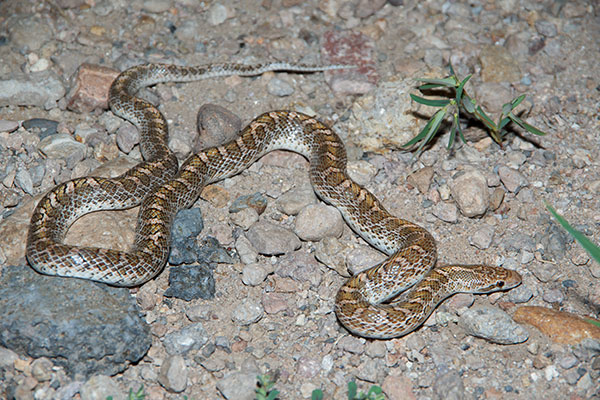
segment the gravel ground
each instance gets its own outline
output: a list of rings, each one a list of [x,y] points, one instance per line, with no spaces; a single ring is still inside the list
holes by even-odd
[[[0,288],[0,398],[17,399],[124,398],[129,389],[143,386],[148,399],[253,399],[257,374],[272,374],[282,399],[309,398],[313,389],[321,388],[329,399],[345,398],[347,383],[354,379],[362,390],[380,384],[388,399],[537,398],[600,399],[600,330],[579,317],[598,318],[600,311],[600,267],[550,217],[543,203],[547,201],[596,243],[600,242],[599,82],[600,12],[595,1],[341,1],[264,0],[260,2],[168,0],[101,1],[62,0],[44,1],[0,1],[0,262],[2,274]],[[185,84],[166,84],[143,90],[141,95],[159,105],[170,124],[170,146],[182,161],[198,148],[220,142],[261,113],[276,109],[293,109],[312,114],[333,127],[347,144],[351,177],[369,188],[392,213],[422,225],[435,235],[442,263],[486,263],[518,270],[524,283],[512,291],[485,296],[457,295],[441,305],[420,330],[402,338],[385,341],[358,339],[341,327],[332,311],[336,291],[349,274],[380,261],[382,256],[349,230],[336,210],[318,201],[309,186],[306,161],[299,155],[278,151],[266,156],[239,175],[208,187],[176,230],[170,264],[160,276],[139,288],[105,290],[90,282],[38,276],[26,265],[24,246],[29,216],[40,196],[59,183],[88,174],[116,176],[141,159],[136,130],[106,109],[106,89],[118,72],[143,61],[190,65],[218,62],[258,63],[269,60],[357,64],[360,68],[338,74],[269,73],[253,78],[230,77]],[[538,138],[515,128],[500,148],[476,125],[465,127],[468,144],[446,149],[448,134],[441,135],[417,160],[398,148],[421,128],[433,109],[412,103],[407,93],[415,91],[415,77],[443,77],[449,61],[461,77],[473,74],[468,91],[493,115],[518,94],[527,93],[522,117],[549,134]],[[66,240],[70,243],[126,249],[133,239],[136,209],[92,214],[76,222]],[[65,340],[61,330],[84,341]]]

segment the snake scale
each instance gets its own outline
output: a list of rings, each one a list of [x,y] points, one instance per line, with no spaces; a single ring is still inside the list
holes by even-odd
[[[166,263],[170,247],[170,231],[173,219],[178,210],[192,206],[206,185],[239,173],[263,155],[275,149],[290,150],[304,155],[310,161],[310,177],[313,188],[320,198],[338,209],[350,227],[372,245],[389,256],[385,261],[350,278],[340,289],[335,299],[335,311],[339,321],[350,331],[363,337],[390,338],[405,335],[420,326],[442,300],[457,292],[484,293],[512,288],[522,281],[517,272],[498,267],[479,265],[452,265],[436,267],[436,244],[431,234],[419,226],[390,214],[373,194],[353,181],[346,173],[347,158],[343,143],[333,131],[315,118],[294,111],[272,111],[255,118],[234,141],[199,152],[190,157],[178,168],[177,159],[167,146],[168,129],[165,118],[156,107],[134,95],[140,88],[163,82],[184,82],[226,75],[250,76],[278,70],[312,72],[341,68],[343,66],[316,66],[282,63],[271,63],[262,65],[216,64],[194,67],[154,64],[136,66],[120,74],[110,87],[109,104],[114,113],[132,122],[140,131],[140,146],[144,161],[117,178],[82,177],[60,184],[43,197],[32,215],[26,250],[28,261],[34,269],[43,274],[82,278],[118,286],[138,286],[157,275]],[[67,231],[73,222],[84,214],[97,210],[130,208],[141,204],[134,243],[128,252],[97,248],[72,246],[62,243]]]

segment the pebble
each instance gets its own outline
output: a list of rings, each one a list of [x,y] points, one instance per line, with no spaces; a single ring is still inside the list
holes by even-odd
[[[283,311],[288,310],[289,306],[287,301],[290,296],[285,293],[264,293],[262,297],[262,305],[266,314],[276,314]]]
[[[279,197],[276,204],[277,209],[287,215],[296,215],[303,209],[310,204],[314,204],[317,202],[317,198],[312,187],[303,186],[301,187],[293,188]]]
[[[351,179],[360,185],[364,186],[372,182],[373,179],[377,173],[377,168],[370,163],[364,160],[349,161],[347,167],[347,172]]]
[[[535,23],[535,27],[538,33],[544,36],[549,37],[551,38],[556,36],[558,32],[555,24],[549,21],[545,20],[537,20]]]
[[[9,349],[8,349],[4,347],[0,347],[0,368],[11,367],[15,361],[19,358],[18,354]]]
[[[266,278],[270,272],[264,265],[256,263],[251,263],[253,264],[245,265],[242,271],[242,281],[245,285],[250,286],[256,286],[261,284]]]
[[[300,211],[296,217],[294,228],[294,233],[301,239],[307,241],[318,241],[326,237],[341,237],[345,225],[340,212],[334,207],[320,203],[308,205]]]
[[[282,97],[289,96],[294,93],[294,89],[292,85],[285,81],[281,79],[277,78],[273,78],[269,80],[267,85],[267,89],[269,93],[275,96]]]
[[[27,169],[18,169],[15,178],[15,183],[26,193],[32,195],[34,194],[33,189],[33,183],[31,175]]]
[[[345,336],[339,340],[337,345],[343,350],[355,354],[362,354],[365,350],[365,338],[360,338],[353,336]]]
[[[259,221],[250,227],[246,234],[247,238],[259,254],[268,255],[278,255],[285,254],[298,249],[301,247],[301,243],[297,236],[289,230],[279,225],[264,221]]]
[[[51,380],[52,376],[53,369],[53,365],[51,361],[46,358],[42,357],[37,359],[32,362],[31,367],[31,372],[33,377],[39,382],[43,382]]]
[[[467,217],[478,217],[484,215],[489,205],[489,195],[487,185],[487,181],[484,174],[477,170],[473,169],[469,169],[465,171],[457,174],[453,177],[451,187],[452,195],[456,202],[461,213]]]
[[[18,129],[20,124],[16,121],[15,121],[0,119],[0,132],[12,132]]]
[[[258,371],[241,371],[239,372],[233,372],[226,375],[217,382],[216,387],[226,400],[255,400],[255,393]]]
[[[247,230],[254,224],[259,220],[259,215],[255,209],[248,207],[236,212],[230,214],[230,219],[232,223],[241,228],[245,231]]]
[[[249,325],[257,322],[263,317],[264,310],[261,304],[257,300],[253,299],[246,298],[234,309],[232,317],[233,321],[242,325]]]
[[[521,188],[529,185],[529,183],[525,176],[518,171],[514,169],[510,168],[506,166],[500,166],[498,169],[498,174],[502,183],[509,192],[514,193],[518,192]]]
[[[188,370],[185,361],[181,355],[173,355],[166,359],[161,366],[157,381],[166,389],[170,392],[179,393],[185,390],[187,386],[188,376]]]
[[[176,267],[172,267],[169,271],[169,287],[164,293],[164,297],[173,297],[181,299],[185,301],[190,301],[201,298],[206,300],[214,298],[215,294],[215,282],[213,274],[210,268],[206,263],[201,265],[183,265]]]
[[[208,21],[210,25],[215,26],[222,24],[228,17],[228,11],[227,7],[219,3],[214,3],[210,8],[208,14]]]
[[[235,248],[237,253],[240,258],[240,261],[244,264],[248,265],[256,262],[258,258],[258,252],[254,248],[250,242],[245,235],[240,235],[235,243]]]
[[[434,169],[431,167],[424,167],[415,172],[414,172],[407,177],[407,182],[413,186],[418,188],[420,193],[425,194],[428,192],[434,173]]]
[[[474,336],[483,338],[493,343],[504,344],[515,344],[525,342],[529,337],[528,332],[522,327],[514,322],[508,314],[495,307],[483,306],[478,306],[467,310],[461,314],[459,322],[468,334]]]
[[[495,230],[493,226],[487,224],[483,224],[480,228],[475,231],[469,238],[469,242],[471,245],[483,250],[489,248],[493,240],[494,236]]]
[[[460,400],[465,398],[465,389],[463,381],[457,371],[453,370],[448,371],[437,375],[433,383],[433,389],[439,399],[440,398],[451,400]]]
[[[245,209],[250,208],[254,210],[259,215],[263,214],[267,207],[267,200],[264,195],[258,192],[250,195],[244,195],[239,197],[235,199],[229,208],[229,213],[238,213]]]
[[[23,121],[22,126],[27,130],[31,132],[35,132],[40,139],[44,139],[45,137],[53,135],[57,133],[58,121],[51,120],[42,118],[34,118]]]
[[[174,219],[171,231],[172,239],[173,242],[178,242],[190,238],[194,238],[198,236],[204,227],[201,209],[197,208],[192,208],[190,209],[183,209],[178,211]]]
[[[191,351],[200,349],[209,341],[209,337],[201,322],[195,322],[177,331],[172,332],[166,335],[163,340],[163,344],[167,353],[171,355],[184,355]]]
[[[126,394],[111,377],[103,375],[95,375],[89,379],[80,387],[79,392],[82,400],[106,400],[110,395],[114,399],[126,398]]]
[[[455,204],[449,203],[441,202],[437,204],[432,208],[432,214],[439,219],[445,222],[452,223],[456,223],[458,220],[458,209]]]
[[[239,134],[242,127],[241,119],[235,114],[226,108],[215,104],[204,104],[199,109],[197,117],[197,124],[200,134],[194,146],[195,152],[212,147],[218,146],[236,138]]]
[[[142,8],[146,11],[157,14],[166,12],[171,6],[171,2],[166,0],[147,0],[143,2]]]
[[[116,143],[119,148],[123,153],[128,154],[131,152],[135,145],[139,144],[139,133],[136,127],[129,123],[123,123],[116,131]]]

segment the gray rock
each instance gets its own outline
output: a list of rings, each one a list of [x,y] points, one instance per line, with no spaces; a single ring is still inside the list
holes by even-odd
[[[12,367],[15,360],[19,357],[16,353],[9,349],[2,347],[0,347],[0,368],[11,367]]]
[[[545,20],[537,20],[535,23],[535,27],[538,33],[544,36],[549,37],[555,37],[557,34],[557,28],[555,24],[549,21]]]
[[[38,145],[38,149],[51,159],[64,159],[67,163],[68,168],[72,168],[76,163],[80,161],[85,157],[87,146],[75,140],[71,135],[64,133],[60,133],[54,135],[48,136],[40,141]]]
[[[519,304],[520,303],[525,303],[529,301],[533,297],[534,293],[529,286],[525,284],[522,284],[517,287],[511,290],[506,294],[508,301]]]
[[[142,6],[143,11],[144,10],[153,13],[162,13],[168,10],[171,6],[171,2],[167,0],[145,0]]]
[[[33,361],[31,365],[31,372],[33,377],[39,382],[50,381],[52,377],[53,365],[51,361],[44,357],[42,357]]]
[[[4,79],[0,80],[0,108],[7,105],[24,106],[34,106],[43,107],[51,105],[60,99],[65,96],[66,90],[64,84],[58,75],[51,71],[36,72],[26,76],[20,75],[11,79]]]
[[[200,298],[207,300],[214,298],[215,292],[215,282],[213,274],[207,263],[200,265],[184,265],[171,268],[169,272],[169,288],[164,292],[164,296],[169,297],[173,297],[188,301]]]
[[[186,326],[180,330],[165,335],[163,342],[164,347],[168,354],[173,355],[184,355],[190,351],[194,350],[198,350],[209,341],[209,337],[203,326],[199,321]]]
[[[50,120],[42,118],[34,118],[22,122],[22,127],[31,132],[36,133],[39,138],[43,139],[48,136],[53,135],[57,133],[58,121]]]
[[[489,306],[479,306],[466,310],[460,317],[459,322],[468,334],[488,340],[491,342],[501,344],[514,344],[521,343],[527,340],[529,336],[527,331],[519,325],[515,323],[509,315],[503,311],[497,308]]]
[[[301,243],[297,236],[287,229],[269,222],[260,221],[255,224],[247,231],[246,236],[249,241],[259,254],[270,255],[279,255],[288,253],[301,248]]]
[[[20,124],[16,121],[0,119],[0,132],[12,132],[18,129]]]
[[[171,231],[172,239],[173,242],[181,241],[188,238],[195,238],[203,229],[203,220],[201,210],[198,208],[193,208],[189,209],[185,209],[181,210],[176,214]]]
[[[139,133],[136,127],[129,123],[124,123],[116,130],[116,141],[117,145],[122,152],[129,154],[135,145],[139,143]]]
[[[70,376],[90,376],[96,374],[113,375],[124,370],[129,363],[139,361],[151,346],[151,335],[149,327],[141,317],[135,299],[131,297],[127,289],[107,286],[83,280],[49,277],[38,274],[28,267],[5,266],[0,281],[0,345],[34,358],[47,357],[56,365],[63,366]]]
[[[167,391],[178,393],[184,391],[187,385],[187,377],[188,373],[185,361],[180,355],[174,355],[166,359],[162,365],[158,377],[158,381]]]
[[[15,177],[15,182],[24,192],[28,194],[33,195],[33,183],[32,178],[30,173],[27,169],[19,168]]]
[[[238,136],[242,126],[241,119],[235,114],[223,107],[215,104],[204,104],[199,109],[197,117],[197,124],[200,134],[194,147],[196,151],[220,145],[234,139]]]

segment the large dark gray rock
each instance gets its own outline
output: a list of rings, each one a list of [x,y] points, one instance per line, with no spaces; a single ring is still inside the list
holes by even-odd
[[[142,318],[135,301],[126,288],[118,288],[79,279],[50,277],[37,274],[27,266],[5,266],[0,277],[0,345],[22,354],[26,354],[34,358],[45,357],[62,366],[72,377],[88,377],[95,374],[112,375],[124,370],[129,363],[140,361],[151,345],[150,328]]]

